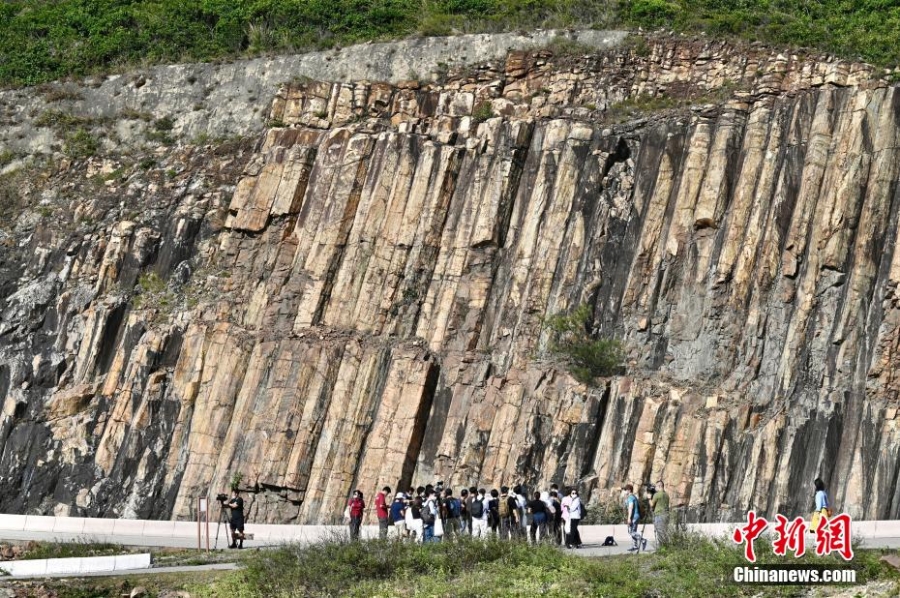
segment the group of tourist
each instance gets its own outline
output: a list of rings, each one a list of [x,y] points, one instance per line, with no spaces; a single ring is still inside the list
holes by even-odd
[[[555,483],[544,491],[536,491],[527,496],[521,485],[510,488],[506,486],[488,491],[483,488],[463,488],[457,498],[451,488],[445,488],[440,482],[435,485],[421,486],[392,494],[391,487],[384,487],[377,494],[374,505],[379,525],[379,538],[386,538],[390,535],[400,538],[407,538],[419,543],[440,541],[444,537],[452,537],[464,534],[477,538],[485,538],[491,533],[502,539],[526,539],[532,543],[545,541],[563,544],[568,548],[580,548],[582,544],[578,526],[586,511],[576,488],[561,492]],[[346,514],[349,521],[351,539],[358,539],[366,505],[361,491],[357,490],[349,501]]]
[[[463,488],[457,498],[451,488],[438,484],[422,486],[393,494],[390,487],[383,487],[377,494],[374,502],[375,514],[379,523],[379,537],[384,539],[390,536],[419,542],[435,542],[462,535],[485,539],[490,533],[502,539],[527,539],[530,543],[551,542],[571,548],[580,548],[582,544],[578,526],[587,513],[576,488],[561,491],[555,483],[544,491],[536,491],[528,495],[520,485],[510,488],[506,486],[488,491],[483,488]],[[653,512],[657,541],[664,539],[668,522],[669,498],[661,481],[646,488],[650,507]],[[629,534],[634,542],[631,551],[643,550],[648,542],[637,532],[641,506],[630,483],[621,487]],[[348,503],[345,515],[349,522],[351,540],[359,539],[362,520],[367,509],[362,491],[356,490]]]

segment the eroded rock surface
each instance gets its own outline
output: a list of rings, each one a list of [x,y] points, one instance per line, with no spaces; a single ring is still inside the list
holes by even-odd
[[[899,95],[864,65],[683,40],[652,40],[595,55],[560,57],[548,52],[519,52],[436,83],[296,82],[277,91],[263,137],[223,148],[185,146],[159,157],[164,168],[94,180],[115,169],[98,158],[66,165],[21,185],[26,200],[2,234],[0,349],[0,507],[3,511],[190,518],[198,495],[221,491],[240,473],[253,522],[323,522],[338,516],[350,491],[444,479],[449,485],[578,483],[595,498],[607,498],[624,482],[663,479],[699,519],[732,519],[752,508],[769,513],[806,513],[813,477],[824,476],[837,506],[859,518],[900,516],[897,431],[900,252],[896,252]],[[576,382],[547,353],[546,317],[590,303],[596,332],[624,340],[628,373],[588,388]],[[41,200],[62,206],[69,196],[70,224],[36,211]]]

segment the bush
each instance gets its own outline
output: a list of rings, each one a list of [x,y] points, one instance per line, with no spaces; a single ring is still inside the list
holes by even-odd
[[[550,346],[551,353],[560,358],[566,363],[569,373],[579,382],[590,385],[594,384],[596,378],[614,375],[622,368],[624,357],[623,345],[618,340],[606,338],[595,338],[591,331],[591,310],[587,304],[582,304],[572,312],[556,314],[546,321],[552,336]]]

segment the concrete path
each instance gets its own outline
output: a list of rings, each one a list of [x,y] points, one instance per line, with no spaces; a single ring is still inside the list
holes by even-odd
[[[15,541],[106,542],[130,546],[196,548],[198,544],[197,523],[187,521],[163,521],[6,515],[0,514],[0,540]],[[248,521],[246,532],[254,534],[254,540],[244,541],[245,549],[278,545],[288,542],[310,543],[348,534],[347,526],[285,525],[257,524]],[[586,525],[579,528],[585,547],[571,552],[588,556],[611,554],[627,554],[631,540],[624,525]],[[900,548],[900,521],[853,521],[852,539],[866,547],[879,548]],[[728,537],[740,523],[689,524],[690,530],[713,537]],[[653,525],[641,526],[650,550],[656,545]],[[224,524],[219,531],[218,548],[226,548],[229,542],[229,533]],[[363,526],[361,531],[364,538],[377,537],[377,526]],[[603,539],[611,535],[617,540],[618,547],[602,547]],[[216,525],[214,521],[209,528],[210,548],[215,545]],[[203,529],[203,545],[206,539]]]

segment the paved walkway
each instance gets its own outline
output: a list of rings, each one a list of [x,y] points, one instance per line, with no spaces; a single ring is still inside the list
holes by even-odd
[[[131,546],[193,548],[198,546],[197,526],[196,522],[76,518],[10,515],[0,515],[0,540],[25,541],[29,540],[69,542],[82,541],[105,542]],[[280,545],[287,542],[310,543],[347,534],[347,526],[284,525],[256,524],[248,522],[246,532],[254,534],[254,539],[245,541],[245,548]],[[631,540],[624,525],[587,525],[579,528],[585,547],[571,553],[589,556],[627,554]],[[900,521],[861,521],[853,523],[853,539],[866,547],[879,548],[900,548]],[[689,524],[689,529],[713,537],[729,537],[738,523]],[[652,524],[641,527],[650,551],[655,547],[655,536]],[[226,548],[229,542],[228,529],[223,525],[219,531],[217,548]],[[367,538],[377,537],[377,526],[362,526],[362,537]],[[210,547],[216,546],[216,523],[212,522],[209,529]],[[603,539],[611,535],[619,542],[617,547],[602,547]],[[203,532],[203,545],[206,540],[204,527]]]

